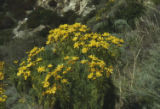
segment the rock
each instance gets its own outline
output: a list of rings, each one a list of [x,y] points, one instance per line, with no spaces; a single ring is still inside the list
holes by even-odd
[[[14,27],[15,23],[14,22],[10,17],[6,16],[2,16],[1,18],[0,16],[0,29],[5,29]]]
[[[17,27],[16,26],[13,30],[14,37],[12,38],[23,38],[35,36],[35,34],[39,32],[45,28],[45,26],[43,25],[38,26],[37,28],[31,29],[23,29],[25,30],[21,29],[23,30],[20,29],[22,25],[26,23],[27,22],[27,18],[25,18],[21,21],[19,21]]]
[[[4,10],[3,9],[3,7],[5,0],[0,0],[0,11]]]
[[[47,4],[51,7],[56,7],[57,6],[57,2],[54,0],[52,0]]]
[[[78,17],[81,17],[77,15],[74,11],[70,10],[66,12],[63,14],[62,20],[63,18],[62,23],[73,24]]]
[[[34,28],[40,25],[50,25],[52,27],[58,26],[59,25],[61,21],[61,17],[55,12],[48,9],[46,9],[42,7],[37,7],[32,13],[28,15],[27,27],[30,28]]]
[[[23,19],[25,17],[27,9],[28,10],[32,10],[35,5],[36,1],[37,0],[14,0],[14,3],[13,0],[6,0],[5,4],[6,3],[5,9],[9,12],[12,13],[12,14],[15,18],[19,20],[19,19]]]
[[[59,15],[62,15],[67,12],[71,10],[72,11],[76,12],[78,15],[85,16],[91,12],[91,11],[95,10],[95,5],[93,3],[92,4],[90,0],[37,0],[37,6],[40,6],[45,8],[48,9],[57,11]]]

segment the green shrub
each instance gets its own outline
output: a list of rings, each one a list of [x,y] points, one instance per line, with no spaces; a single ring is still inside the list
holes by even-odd
[[[159,5],[160,3],[160,1],[158,0],[151,0],[155,5]]]
[[[91,27],[94,31],[101,32],[109,31],[110,32],[120,32],[116,30],[118,29],[116,28],[115,27],[115,22],[122,19],[126,22],[130,29],[135,27],[135,20],[140,17],[144,14],[145,8],[144,3],[138,0],[108,0],[110,1],[101,0],[101,2],[97,5],[96,6],[97,9],[94,15],[94,17],[90,18],[90,16],[88,17],[89,19],[84,22]],[[86,17],[85,19],[87,19]]]
[[[17,89],[21,94],[26,94],[32,97],[33,101],[38,104],[43,105],[44,109],[53,108],[57,106],[63,109],[89,109],[87,108],[96,109],[102,109],[108,107],[114,107],[114,104],[116,96],[114,92],[115,89],[111,81],[110,76],[113,71],[113,67],[112,66],[115,62],[119,54],[119,48],[124,41],[108,33],[99,34],[97,33],[91,33],[89,29],[84,25],[79,24],[81,23],[76,23],[72,25],[60,25],[59,28],[50,31],[47,42],[46,41],[47,46],[39,48],[35,47],[30,51],[28,52],[28,56],[20,61],[15,67],[18,67],[18,70],[12,67],[8,72],[12,71],[12,74],[8,74],[12,79],[16,83]],[[104,104],[109,101],[110,95],[113,95],[114,98],[109,102],[112,104],[104,105]]]
[[[50,10],[45,9],[41,7],[37,7],[30,15],[29,13],[27,24],[29,29],[30,28],[34,28],[40,25],[40,24],[47,25],[51,25],[53,27],[57,27],[60,23],[62,18],[55,12],[54,12]]]
[[[119,76],[115,75],[115,82],[119,88],[120,103],[119,106],[123,109],[140,109],[144,108],[149,109],[155,109],[159,108],[159,93],[157,93],[159,89],[155,88],[159,86],[159,82],[157,82],[159,79],[159,58],[159,50],[158,50],[160,46],[159,43],[160,25],[157,23],[155,23],[155,19],[157,22],[159,17],[153,17],[151,13],[156,13],[152,10],[150,14],[148,13],[136,22],[136,29],[133,31],[126,33],[125,38],[124,37],[126,44],[125,42],[124,50],[121,55],[122,57],[117,69]]]

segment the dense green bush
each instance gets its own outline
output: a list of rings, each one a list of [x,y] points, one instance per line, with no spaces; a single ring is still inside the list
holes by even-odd
[[[155,16],[154,18],[151,14],[155,12],[152,9],[151,13],[148,13],[136,22],[136,29],[133,31],[126,33],[125,38],[125,51],[122,52],[122,57],[117,69],[117,74],[118,72],[119,76],[115,75],[115,81],[117,85],[119,88],[120,94],[119,92],[120,98],[120,102],[119,106],[123,109],[140,109],[144,108],[149,109],[155,109],[159,108],[159,95],[157,87],[159,87],[159,81],[158,83],[159,77],[159,55],[159,50],[158,50],[160,46],[159,43],[160,25],[157,23],[155,23],[155,20],[160,20]]]
[[[91,18],[88,15],[89,19],[84,21],[86,22],[85,23],[91,27],[94,31],[102,32],[106,31],[113,32],[120,32],[116,30],[118,29],[116,28],[115,27],[114,23],[118,21],[116,20],[122,20],[126,21],[126,22],[129,27],[128,29],[130,29],[130,27],[134,28],[135,26],[135,19],[140,17],[144,13],[145,9],[143,2],[142,2],[138,0],[116,0],[112,1],[112,0],[107,1],[105,0],[101,0],[101,1],[98,6],[97,4],[96,7],[97,9],[94,15],[95,16]],[[86,19],[85,17],[84,19]]]
[[[158,0],[151,0],[155,5],[159,5],[160,3],[160,1]]]
[[[15,61],[16,65],[8,69],[8,75],[14,83],[20,95],[26,94],[27,95],[32,96],[31,98],[34,102],[36,104],[42,105],[44,109],[49,109],[58,106],[62,109],[80,109],[78,108],[87,109],[89,108],[94,109],[98,109],[113,108],[115,104],[115,100],[117,99],[115,92],[115,88],[110,77],[111,73],[114,71],[112,66],[115,62],[119,54],[119,48],[123,42],[123,40],[112,35],[108,33],[99,34],[97,33],[92,33],[86,26],[79,23],[76,23],[72,25],[60,25],[59,28],[50,31],[47,42],[46,41],[47,46],[39,48],[35,46],[31,51],[27,52],[28,56],[19,62]],[[111,104],[106,104],[106,102],[109,103]]]

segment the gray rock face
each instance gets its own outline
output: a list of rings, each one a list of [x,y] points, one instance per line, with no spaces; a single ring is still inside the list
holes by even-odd
[[[31,29],[20,30],[21,26],[26,23],[27,19],[28,18],[25,18],[21,21],[19,21],[17,27],[16,26],[13,30],[14,37],[12,38],[22,38],[35,36],[33,35],[39,32],[45,28],[45,26],[43,25],[38,26],[37,28]]]
[[[95,10],[95,6],[91,3],[91,0],[37,0],[37,6],[39,6],[52,10],[56,10],[60,15],[64,15],[62,14],[71,10],[75,12],[79,15],[85,16],[91,12],[91,11]],[[54,5],[50,5],[51,2]]]

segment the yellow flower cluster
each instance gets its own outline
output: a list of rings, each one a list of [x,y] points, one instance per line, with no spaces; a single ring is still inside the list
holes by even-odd
[[[72,25],[63,24],[65,25],[60,25],[59,28],[54,29],[49,32],[48,39],[46,43],[48,47],[49,46],[55,45],[54,46],[53,52],[63,56],[63,61],[61,58],[60,61],[61,64],[57,64],[52,70],[53,66],[54,65],[50,64],[46,65],[45,61],[42,57],[38,57],[40,52],[45,51],[44,47],[41,48],[35,47],[29,52],[28,51],[28,56],[26,60],[21,62],[19,65],[17,76],[19,76],[23,74],[25,81],[31,74],[31,69],[33,69],[33,65],[36,69],[36,71],[39,78],[42,74],[43,75],[42,80],[41,78],[40,83],[42,83],[42,87],[44,88],[43,93],[43,95],[48,94],[55,94],[57,90],[61,87],[63,87],[63,84],[69,84],[69,79],[66,77],[68,76],[70,71],[72,73],[74,69],[74,65],[81,64],[85,64],[89,70],[86,72],[88,76],[87,78],[90,80],[94,80],[101,77],[109,77],[112,72],[113,72],[113,67],[109,65],[111,64],[106,64],[106,59],[104,59],[108,51],[111,47],[111,46],[115,46],[117,47],[121,46],[124,41],[123,40],[112,35],[106,32],[102,34],[96,33],[90,33],[89,29],[86,26],[79,23],[76,23]],[[66,51],[69,50],[71,51]]]
[[[14,60],[13,62],[14,64],[18,64],[18,60]]]
[[[57,89],[57,88],[55,83],[52,87],[47,89],[43,94],[43,95],[48,94],[55,94]]]
[[[0,103],[3,102],[5,102],[7,98],[8,97],[4,94],[5,90],[2,88],[2,84],[0,84]]]
[[[3,80],[4,79],[4,75],[2,71],[0,71],[0,80]]]
[[[22,61],[19,65],[18,72],[17,71],[17,76],[21,76],[23,74],[25,80],[27,80],[27,78],[31,75],[31,71],[30,68],[34,66],[43,60],[41,57],[39,57],[35,59],[34,60],[34,56],[35,56],[41,52],[44,51],[44,47],[38,48],[39,47],[34,47],[30,52],[26,52],[28,53],[28,56],[26,61]],[[45,70],[41,68],[37,68],[38,72],[41,72]]]
[[[68,40],[72,41],[73,45],[72,47],[75,49],[80,49],[81,53],[85,54],[90,50],[95,48],[98,49],[104,49],[108,50],[110,46],[114,44],[118,46],[121,46],[124,41],[123,40],[116,37],[106,32],[102,34],[94,33],[89,33],[89,29],[86,26],[79,23],[76,23],[72,25],[66,25],[68,24],[62,25],[60,25],[59,28],[55,29],[50,31],[50,33],[48,37],[48,41],[45,43],[48,44],[62,42],[65,40],[65,42],[70,41]],[[58,43],[61,44],[63,43]]]
[[[41,72],[45,72],[45,67],[43,66],[39,66],[37,69],[37,71],[41,73]]]
[[[88,60],[89,70],[91,73],[88,75],[88,79],[95,79],[99,77],[105,76],[109,77],[109,76],[113,71],[113,67],[111,66],[107,67],[106,63],[102,60],[97,58],[97,57],[93,55],[90,55],[88,56],[90,60],[89,62]],[[105,71],[106,73],[103,75],[103,74]]]
[[[59,28],[52,30],[48,33],[50,33],[48,37],[48,41],[45,43],[48,44],[53,43],[58,41],[62,41],[66,40],[70,38],[70,36],[74,34],[76,37],[72,39],[74,40],[72,41],[76,41],[77,40],[80,35],[81,37],[81,33],[87,32],[89,30],[86,25],[81,25],[80,23],[76,23],[72,25],[63,24],[65,25],[60,25]],[[77,31],[79,32],[76,32]]]
[[[29,52],[28,56],[31,57],[32,57],[38,54],[42,51],[44,51],[44,47],[38,48],[39,47],[35,47]]]
[[[3,85],[2,81],[4,80],[4,76],[3,72],[4,68],[4,62],[3,61],[1,62],[0,60],[0,83],[1,81],[0,86],[0,103],[3,102],[5,102],[7,98],[8,97],[4,94],[5,90],[3,89]]]
[[[118,47],[122,46],[123,40],[114,36],[107,32],[103,33],[104,34],[94,33],[89,33],[89,29],[86,26],[79,23],[76,23],[72,25],[66,25],[68,24],[62,25],[60,25],[59,28],[55,29],[50,31],[50,33],[48,37],[48,40],[46,44],[50,44],[55,43],[60,45],[63,44],[58,42],[62,42],[65,40],[66,43],[67,41],[71,42],[73,49],[77,49],[80,50],[80,53],[90,55],[87,57],[91,59],[91,61],[87,60],[80,60],[82,64],[88,63],[90,70],[91,73],[88,76],[89,79],[95,79],[98,77],[99,77],[103,76],[103,72],[107,72],[105,74],[108,78],[113,69],[111,66],[107,67],[109,65],[106,65],[104,61],[97,58],[96,56],[92,55],[91,55],[90,51],[93,51],[94,48],[96,52],[99,48],[100,49],[104,51],[107,50],[113,45],[117,46]],[[70,57],[68,56],[67,56],[63,58],[65,59],[63,60],[69,60],[68,62],[67,64],[74,64],[75,62],[74,60],[78,60],[79,58],[79,57],[77,58],[73,57],[73,60],[70,60],[69,61]]]
[[[56,93],[57,87],[56,88],[56,83],[54,83],[52,87],[48,87],[50,86],[49,80],[52,76],[53,77],[55,81],[61,81],[61,83],[68,83],[68,80],[62,77],[62,75],[67,74],[65,73],[69,73],[67,72],[71,70],[71,67],[66,67],[62,64],[58,64],[56,68],[50,72],[48,73],[47,74],[44,81],[41,83],[43,83],[43,87],[48,89],[42,94],[52,94]]]

